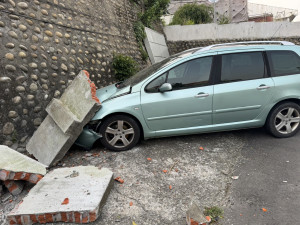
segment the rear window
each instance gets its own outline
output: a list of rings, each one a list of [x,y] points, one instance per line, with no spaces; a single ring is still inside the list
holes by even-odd
[[[291,51],[269,51],[267,52],[272,72],[272,76],[282,76],[296,74],[300,74],[300,58],[295,52]]]
[[[237,53],[222,55],[222,64],[221,81],[222,83],[231,82],[250,80],[263,78],[265,74],[265,66],[262,52],[248,52],[244,53]]]

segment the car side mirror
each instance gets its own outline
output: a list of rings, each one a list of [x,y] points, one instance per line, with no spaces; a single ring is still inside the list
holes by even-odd
[[[173,90],[172,89],[172,85],[169,83],[166,83],[162,84],[159,88],[159,92],[163,93],[169,91]]]

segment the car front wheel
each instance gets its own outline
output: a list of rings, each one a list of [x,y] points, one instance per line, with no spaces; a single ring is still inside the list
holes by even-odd
[[[291,102],[287,102],[277,106],[271,113],[267,121],[267,122],[266,126],[270,133],[276,137],[284,138],[293,136],[294,135],[299,131],[300,127],[300,107],[298,104]]]
[[[99,132],[102,136],[100,140],[103,145],[108,149],[114,151],[121,151],[128,150],[135,146],[138,142],[140,138],[140,130],[139,126],[135,120],[128,116],[124,115],[116,115],[108,118],[101,124]]]

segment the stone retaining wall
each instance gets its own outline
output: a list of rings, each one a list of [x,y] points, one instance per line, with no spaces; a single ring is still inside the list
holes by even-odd
[[[229,39],[223,40],[203,40],[183,41],[167,41],[167,44],[169,49],[170,55],[172,55],[189,49],[199,47],[203,47],[215,44],[228,43],[234,42],[249,41],[271,41],[269,40],[276,41],[287,41],[292,42],[298,45],[300,45],[300,37],[294,37],[292,38],[282,38],[262,39],[235,39],[227,40]]]
[[[0,139],[0,144],[4,144],[20,151],[24,150],[26,143],[34,131],[40,124],[46,115],[45,109],[52,97],[59,97],[67,86],[82,68],[89,71],[91,79],[99,88],[115,82],[111,69],[111,63],[114,52],[129,55],[142,64],[141,57],[133,29],[133,23],[137,18],[138,8],[129,0],[15,0],[5,0],[0,2]]]

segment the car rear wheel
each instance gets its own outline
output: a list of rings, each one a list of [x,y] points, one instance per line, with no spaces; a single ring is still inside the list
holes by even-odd
[[[101,124],[99,132],[102,136],[100,140],[103,145],[108,149],[114,151],[121,151],[128,150],[135,146],[138,142],[140,138],[140,130],[139,126],[135,120],[128,116],[124,115],[116,115],[108,118]]]
[[[273,109],[267,121],[267,122],[266,126],[270,133],[276,137],[284,138],[293,136],[294,135],[299,131],[300,127],[300,107],[298,104],[291,102],[287,102],[277,106],[277,107]]]

